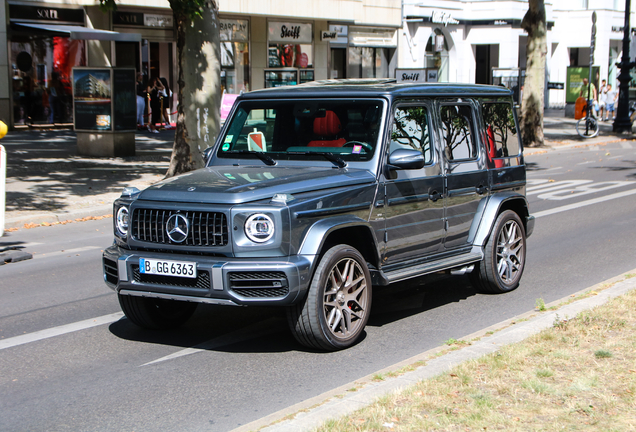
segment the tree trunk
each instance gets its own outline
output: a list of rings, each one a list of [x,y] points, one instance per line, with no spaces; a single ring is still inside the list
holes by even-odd
[[[214,143],[220,127],[220,64],[220,39],[217,1],[206,1],[200,18],[191,19],[184,15],[175,15],[177,26],[178,84],[179,84],[177,120],[174,144],[169,168],[166,177],[172,176],[203,167],[204,163],[202,152]]]
[[[547,49],[546,35],[547,31],[544,0],[529,0],[529,9],[522,21],[521,26],[528,34],[526,75],[523,88],[521,130],[524,147],[540,146],[544,144],[543,123],[545,77],[545,69]]]

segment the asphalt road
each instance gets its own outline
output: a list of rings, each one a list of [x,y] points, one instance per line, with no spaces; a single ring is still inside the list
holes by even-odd
[[[138,329],[121,316],[115,294],[102,283],[101,252],[112,240],[112,220],[94,221],[12,232],[0,239],[0,248],[19,244],[35,258],[0,267],[0,431],[49,430],[137,430],[142,431],[185,430],[228,431],[286,407],[352,381],[437,346],[451,338],[456,339],[534,308],[538,297],[548,303],[636,267],[636,143],[621,141],[606,146],[574,148],[527,156],[531,211],[537,216],[535,232],[528,240],[526,271],[519,289],[506,295],[477,295],[464,276],[427,281],[413,280],[374,294],[373,309],[364,341],[348,350],[334,353],[313,353],[298,345],[288,331],[283,311],[276,309],[203,306],[181,330],[161,333]]]

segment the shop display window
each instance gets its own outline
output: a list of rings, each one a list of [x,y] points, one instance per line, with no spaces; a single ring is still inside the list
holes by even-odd
[[[313,68],[313,49],[312,45],[306,44],[270,44],[269,46],[268,67],[272,68],[281,67]]]
[[[13,102],[14,118],[14,125],[65,123],[72,123],[73,119],[72,106],[72,67],[86,66],[86,57],[85,42],[81,40],[71,40],[67,37],[39,37],[14,35],[10,44],[11,53]]]
[[[249,52],[249,47],[248,43],[240,42],[221,42],[221,83],[223,91],[231,94],[238,94],[249,91],[250,87],[249,83],[250,79]]]
[[[296,70],[289,71],[265,71],[265,88],[278,87],[288,85],[294,85],[298,84],[298,75]]]
[[[244,92],[250,91],[250,64],[249,41],[249,20],[228,18],[220,20],[221,78],[221,85],[224,94],[240,94]]]

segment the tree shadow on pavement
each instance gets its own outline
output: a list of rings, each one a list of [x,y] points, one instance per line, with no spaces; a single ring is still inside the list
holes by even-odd
[[[7,176],[6,211],[66,211],[71,198],[77,202],[111,193],[118,193],[125,187],[140,181],[150,184],[162,179],[168,166],[172,145],[173,133],[165,132],[165,139],[158,139],[140,134],[136,135],[136,157],[104,158],[78,156],[74,131],[55,131],[53,132],[12,132],[0,142],[5,146],[7,154]]]

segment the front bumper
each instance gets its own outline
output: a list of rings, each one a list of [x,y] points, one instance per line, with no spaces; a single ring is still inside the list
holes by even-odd
[[[169,299],[201,303],[231,305],[291,305],[303,297],[309,285],[312,266],[315,256],[295,256],[276,258],[245,259],[191,255],[180,255],[152,252],[132,251],[112,245],[103,252],[103,273],[106,284],[120,294]],[[174,260],[196,262],[197,278],[193,279],[170,276],[146,275],[139,272],[139,258]]]

